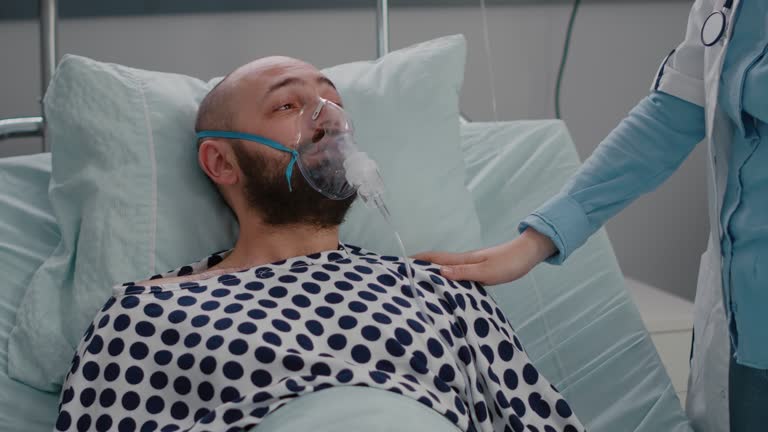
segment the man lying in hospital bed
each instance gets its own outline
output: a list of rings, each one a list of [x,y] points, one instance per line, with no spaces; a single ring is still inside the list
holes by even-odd
[[[435,265],[414,261],[415,288],[427,304],[428,318],[416,306],[402,261],[339,243],[338,229],[355,196],[334,200],[317,191],[317,179],[307,172],[310,161],[293,172],[295,153],[290,153],[296,135],[318,145],[335,126],[339,118],[323,119],[323,106],[342,106],[333,84],[311,65],[283,57],[259,59],[234,71],[205,97],[198,112],[199,160],[202,168],[219,190],[239,221],[240,233],[234,248],[145,281],[120,285],[94,319],[80,343],[62,390],[57,430],[137,430],[141,428],[169,430],[239,430],[252,427],[296,396],[338,386],[367,386],[401,394],[437,411],[462,430],[508,431],[581,431],[583,427],[564,399],[532,365],[505,316],[481,285],[451,282],[440,276]],[[297,129],[297,117],[303,117],[306,106],[312,110],[312,120],[331,123],[314,132]]]

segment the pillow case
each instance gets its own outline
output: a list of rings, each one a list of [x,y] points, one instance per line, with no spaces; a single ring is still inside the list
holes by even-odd
[[[113,284],[145,277],[195,261],[215,250],[233,247],[237,229],[232,214],[197,165],[196,146],[193,125],[198,104],[213,84],[186,76],[141,70],[65,55],[43,100],[53,153],[50,198],[61,232],[61,240],[53,255],[36,271],[20,307],[9,341],[9,375],[41,390],[58,391],[76,346],[91,319],[106,300]],[[410,252],[431,249],[463,250],[480,245],[479,221],[466,186],[458,123],[458,97],[463,79],[466,44],[463,36],[449,36],[394,52],[374,62],[359,62],[338,66],[324,71],[335,83],[355,123],[358,144],[378,162],[389,191],[388,206]],[[342,227],[342,240],[386,254],[400,254],[390,229],[378,215],[357,202]],[[426,110],[424,101],[433,101]]]
[[[0,374],[0,431],[8,432],[51,431],[56,415],[57,395],[44,393],[12,379],[7,374],[7,340],[15,321],[16,311],[32,276],[40,266],[53,252],[60,240],[60,236],[48,197],[48,187],[50,176],[50,153],[0,159],[0,275]]]
[[[642,321],[637,308],[625,286],[622,274],[605,231],[600,230],[562,266],[540,265],[520,280],[494,287],[489,290],[515,327],[530,357],[539,369],[564,395],[588,430],[595,432],[631,431],[638,432],[672,431],[687,432],[691,430],[671,382]],[[496,245],[516,238],[518,222],[557,192],[580,165],[577,153],[563,122],[555,120],[490,123],[474,123],[461,125],[469,189],[472,193],[481,223],[484,246]]]

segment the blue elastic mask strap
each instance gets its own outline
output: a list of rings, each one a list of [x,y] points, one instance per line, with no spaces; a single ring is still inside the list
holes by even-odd
[[[236,132],[226,131],[202,131],[197,133],[197,139],[208,138],[217,138],[240,139],[258,143],[272,148],[281,151],[289,153],[292,155],[291,159],[286,170],[286,176],[290,191],[292,192],[291,180],[293,169],[298,159],[299,155],[297,151],[289,148],[275,141],[262,136]]]

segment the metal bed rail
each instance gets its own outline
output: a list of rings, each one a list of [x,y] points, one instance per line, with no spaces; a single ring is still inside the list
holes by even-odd
[[[377,57],[381,57],[385,55],[389,52],[389,13],[388,0],[377,0],[376,18],[377,52]]]
[[[40,8],[39,33],[40,38],[41,86],[41,99],[55,70],[57,59],[57,0],[39,0]],[[42,116],[34,116],[8,119],[0,119],[0,141],[13,138],[28,137],[43,137],[43,152],[49,152],[50,148],[44,137],[44,120]]]
[[[37,116],[35,117],[27,117],[7,119],[0,119],[0,140],[15,138],[30,137],[35,137],[42,136],[44,127],[43,117]]]
[[[58,6],[57,0],[39,0],[40,10],[39,28],[40,42],[41,92],[41,100],[54,73],[58,59],[57,46],[57,28]],[[0,142],[7,139],[25,137],[43,137],[43,152],[50,152],[50,143],[46,142],[44,135],[45,127],[41,106],[41,116],[25,117],[6,119],[0,119]],[[377,57],[381,57],[389,52],[389,29],[388,0],[377,0],[376,17]]]

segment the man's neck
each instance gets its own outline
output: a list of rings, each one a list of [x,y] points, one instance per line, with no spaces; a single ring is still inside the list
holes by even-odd
[[[237,242],[233,250],[222,262],[215,266],[215,269],[244,269],[279,261],[298,256],[303,256],[319,252],[337,249],[339,242],[339,231],[338,226],[325,229],[321,229],[315,226],[303,225],[267,226],[257,219],[244,218],[243,223],[240,224],[240,231]]]

